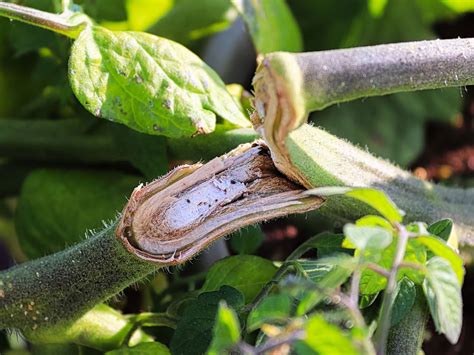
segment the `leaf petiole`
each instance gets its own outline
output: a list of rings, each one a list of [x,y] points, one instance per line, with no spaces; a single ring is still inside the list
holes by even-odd
[[[86,26],[92,22],[85,14],[75,13],[69,10],[65,10],[62,14],[55,14],[10,3],[0,2],[0,16],[30,24],[42,28],[64,35],[73,39],[77,38]],[[68,4],[65,1],[65,6]]]

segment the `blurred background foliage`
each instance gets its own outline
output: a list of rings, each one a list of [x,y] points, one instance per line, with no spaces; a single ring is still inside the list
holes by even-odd
[[[112,123],[96,119],[79,104],[71,91],[67,77],[67,64],[71,40],[47,31],[0,18],[0,267],[5,268],[12,264],[58,251],[82,238],[87,229],[100,228],[103,220],[110,220],[119,212],[133,188],[140,182],[150,181],[178,164],[209,159],[255,137],[250,133],[226,137],[224,124],[218,124],[215,136],[208,139],[209,145],[200,144],[205,138],[175,140],[141,134]],[[418,176],[468,186],[474,185],[474,143],[472,139],[474,108],[473,93],[467,88],[461,88],[393,95],[356,101],[335,106],[310,116],[313,123],[404,167],[413,169]],[[474,0],[287,0],[301,33],[304,52],[404,41],[474,36]],[[256,55],[248,33],[238,12],[229,0],[82,0],[75,3],[97,22],[108,28],[118,30],[146,31],[181,43],[194,51],[220,74],[227,84],[238,83],[251,92],[251,79],[256,66]],[[340,228],[339,224],[317,217],[311,218],[311,224],[303,217],[292,217],[244,231],[217,246],[214,252],[205,253],[197,262],[172,275],[160,276],[136,290],[128,290],[115,305],[127,312],[163,308],[175,290],[192,290],[203,282],[202,272],[217,259],[230,254],[256,254],[274,260],[286,256],[301,240],[319,230]],[[12,2],[52,12],[60,12],[60,0],[20,0]],[[10,338],[9,347],[24,348],[21,340]],[[6,349],[6,340],[0,335],[0,353]],[[158,337],[171,336],[162,331]]]

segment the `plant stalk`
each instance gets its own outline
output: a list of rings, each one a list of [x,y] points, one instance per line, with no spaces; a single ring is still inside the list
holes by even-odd
[[[304,195],[302,187],[291,182],[279,174],[273,165],[266,146],[261,142],[241,146],[221,157],[216,158],[204,165],[181,166],[161,178],[145,186],[140,185],[134,191],[119,220],[92,237],[62,252],[14,267],[0,273],[0,329],[11,328],[21,329],[32,342],[49,342],[95,305],[104,301],[161,267],[184,263],[207,247],[214,241],[242,227],[265,220],[293,213],[303,213],[319,207],[323,202],[322,198]]]
[[[67,11],[60,15],[10,3],[0,2],[0,16],[6,17],[12,20],[16,20],[55,32],[64,35],[73,39],[77,38],[84,28],[90,21],[85,15],[72,13]]]
[[[385,289],[380,313],[379,322],[375,336],[377,355],[386,355],[386,348],[391,322],[391,313],[394,301],[396,296],[397,280],[398,271],[405,255],[407,245],[410,234],[403,226],[399,225],[398,228],[398,238],[396,251]]]
[[[418,179],[409,173],[352,145],[348,142],[338,138],[320,129],[308,125],[304,125],[289,134],[286,144],[292,164],[305,179],[310,187],[331,186],[344,186],[377,188],[388,194],[398,206],[406,212],[406,221],[420,221],[431,223],[444,218],[452,218],[455,223],[460,245],[474,245],[474,188],[466,189],[442,186]],[[372,212],[364,204],[356,202],[348,198],[341,197],[329,199],[320,211],[330,215],[341,216],[350,221]]]
[[[450,216],[456,224],[461,244],[474,245],[474,189],[459,189],[440,186],[420,180],[399,168],[364,151],[320,129],[305,124],[309,113],[336,103],[363,97],[388,94],[403,91],[429,89],[474,84],[474,39],[456,39],[403,43],[329,51],[295,54],[282,52],[269,54],[260,65],[254,79],[256,112],[253,118],[254,124],[269,145],[275,165],[286,176],[308,188],[324,186],[341,186],[377,188],[387,193],[399,207],[407,211],[407,220],[420,220],[429,223]],[[352,220],[370,211],[361,204],[342,198],[332,198],[323,206],[322,212]]]
[[[117,148],[118,143],[115,138],[114,130],[123,128],[111,123],[105,122],[98,124],[94,121],[71,118],[57,121],[44,119],[30,119],[26,120],[6,119],[0,120],[0,154],[1,158],[35,161],[42,161],[66,163],[82,163],[95,164],[125,162],[126,158]],[[245,128],[228,130],[221,125],[217,125],[216,130],[212,133],[189,138],[171,139],[165,139],[170,159],[199,161],[200,160],[208,160],[225,153],[241,144],[250,142],[258,138],[258,134],[252,129]],[[158,143],[162,137],[151,137],[156,139]],[[136,133],[137,140],[140,135]],[[152,145],[149,135],[148,140]]]
[[[157,266],[139,259],[127,252],[115,236],[115,222],[100,232],[78,244],[63,251],[46,257],[19,265],[0,273],[0,329],[11,328],[17,328],[23,331],[30,338],[37,341],[47,339],[59,329],[65,327],[97,304],[106,300],[121,291],[127,286],[140,280],[148,274],[158,270]]]

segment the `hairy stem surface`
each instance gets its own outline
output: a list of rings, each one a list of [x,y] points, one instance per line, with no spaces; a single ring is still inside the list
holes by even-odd
[[[41,339],[43,331],[47,333],[51,327],[62,327],[83,314],[97,304],[104,301],[122,290],[130,284],[138,281],[151,272],[157,270],[157,266],[146,262],[129,254],[115,237],[116,222],[92,237],[76,245],[61,252],[36,260],[19,265],[0,273],[0,329],[9,328],[18,328],[30,335],[34,339]]]
[[[163,177],[145,186],[140,185],[134,191],[120,219],[94,236],[62,252],[11,268],[0,273],[0,328],[18,328],[28,335],[30,340],[49,342],[54,335],[67,328],[78,318],[95,305],[111,297],[160,267],[183,263],[197,254],[214,241],[242,227],[268,219],[293,213],[302,213],[319,207],[324,202],[321,198],[304,195],[302,187],[288,180],[275,169],[266,146],[261,142],[238,147],[233,151],[204,165],[180,166]]]
[[[345,186],[378,188],[386,192],[407,214],[409,220],[421,220],[427,222],[449,217],[454,220],[459,230],[461,244],[474,244],[474,191],[442,187],[419,180],[403,170],[319,129],[305,124],[309,112],[323,108],[335,103],[368,96],[381,95],[403,91],[428,89],[473,84],[474,80],[474,39],[456,39],[405,43],[300,54],[282,53],[269,54],[260,65],[254,79],[256,113],[253,118],[255,127],[265,139],[271,150],[276,167],[290,178],[308,188],[323,186]],[[323,206],[326,212],[351,219],[361,215],[365,209],[351,201],[336,198],[329,201]]]
[[[450,188],[420,180],[407,172],[356,147],[349,143],[315,127],[304,125],[290,134],[286,142],[289,155],[294,166],[304,178],[309,186],[345,186],[377,188],[387,193],[399,207],[406,211],[408,220],[431,223],[444,218],[452,218],[456,225],[460,243],[474,245],[474,189]],[[322,211],[332,215],[338,215],[352,220],[370,211],[350,199],[342,198],[335,198],[326,202]]]

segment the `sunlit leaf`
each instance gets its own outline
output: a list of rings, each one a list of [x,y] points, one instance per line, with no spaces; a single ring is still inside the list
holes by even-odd
[[[385,288],[387,282],[387,278],[370,269],[366,268],[362,272],[360,284],[360,290],[361,294],[374,294],[381,291]],[[426,255],[426,248],[415,240],[409,240],[403,261],[418,264],[421,268],[425,264],[427,256]],[[395,254],[397,241],[395,239],[390,246],[383,250],[381,257],[377,264],[387,270],[391,269]],[[424,275],[417,270],[412,268],[400,268],[397,278],[399,280],[405,276],[415,283],[420,284],[424,281]]]
[[[335,255],[321,258],[314,260],[298,260],[298,264],[301,270],[306,277],[316,284],[317,288],[316,290],[305,294],[297,308],[297,315],[303,315],[316,305],[323,300],[330,291],[340,286],[347,281],[357,265],[357,260],[349,255],[340,253]]]
[[[158,342],[150,342],[146,343],[142,343],[132,347],[125,347],[110,351],[105,353],[107,355],[170,355],[171,353],[169,349],[165,345]]]
[[[364,309],[371,306],[375,301],[377,298],[379,294],[380,293],[376,293],[372,294],[364,294],[360,295],[359,302],[359,307],[360,309]]]
[[[307,193],[319,196],[324,196],[343,195],[351,197],[361,201],[367,204],[379,212],[382,216],[386,218],[391,222],[401,222],[403,218],[404,213],[396,207],[395,203],[383,192],[379,190],[367,188],[336,187],[322,187],[309,190]]]
[[[448,245],[440,238],[433,236],[420,236],[415,239],[426,246],[432,253],[445,259],[450,263],[452,268],[455,273],[460,284],[462,284],[464,276],[464,272],[463,261],[459,255]]]
[[[213,336],[211,344],[207,351],[207,354],[212,355],[228,354],[228,350],[240,340],[240,324],[236,314],[224,301],[220,301],[219,307],[213,331]]]
[[[189,45],[194,41],[226,29],[238,17],[238,13],[233,7],[230,0],[181,0],[175,2],[173,7],[167,13],[148,29],[149,32],[178,42],[185,45]]]
[[[453,344],[457,342],[461,333],[462,321],[462,302],[461,287],[453,270],[449,262],[441,257],[436,256],[429,260],[426,266],[427,270],[425,282],[423,284],[423,288],[430,310],[435,326],[437,331],[446,335],[447,339]]]
[[[347,244],[362,251],[365,256],[369,256],[373,252],[377,253],[386,248],[392,243],[392,233],[385,228],[377,227],[358,226],[351,224],[346,224],[343,229],[346,239],[343,245],[348,246]]]
[[[329,323],[320,315],[314,315],[309,319],[305,328],[306,334],[304,340],[297,342],[296,347],[296,352],[301,355],[312,354],[326,354],[339,355],[360,354],[360,353],[351,341],[349,336],[342,331],[339,327]]]
[[[383,13],[387,4],[388,0],[368,0],[368,5],[370,13],[375,17],[378,17],[382,16]]]
[[[298,260],[298,263],[307,277],[319,286],[323,288],[336,288],[346,281],[352,272],[356,264],[356,260],[349,255],[340,253],[336,255],[314,260]]]
[[[136,32],[113,32],[97,26],[86,28],[74,43],[69,64],[69,77],[73,91],[84,107],[96,116],[127,125],[131,128],[144,133],[172,137],[179,137],[213,132],[218,116],[237,126],[245,127],[250,125],[237,102],[227,91],[223,82],[215,72],[189,50],[175,42],[148,34]]]
[[[379,216],[373,215],[368,215],[363,217],[362,217],[355,222],[356,226],[376,226],[384,228],[388,230],[393,230],[393,228],[391,224],[385,219]]]
[[[169,11],[175,0],[126,0],[126,6],[128,18],[127,24],[128,29],[135,31],[145,31],[159,19]]]

